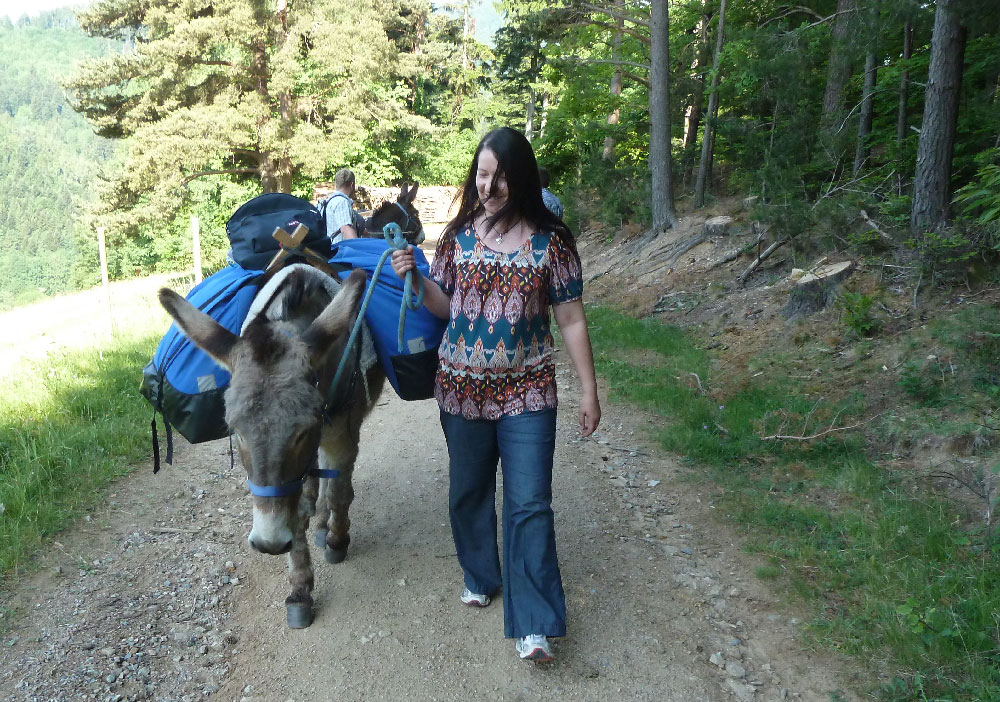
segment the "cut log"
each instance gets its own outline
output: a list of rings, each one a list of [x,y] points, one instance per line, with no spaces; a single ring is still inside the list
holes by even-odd
[[[738,284],[742,286],[753,273],[772,253],[791,240],[786,238],[776,241],[771,244],[762,252],[758,256],[744,272],[737,279]],[[760,239],[757,240],[759,244]]]
[[[799,276],[795,283],[782,314],[786,319],[809,316],[827,307],[832,303],[841,284],[853,271],[853,261],[843,261],[814,268]]]
[[[808,271],[798,280],[797,285],[801,287],[813,284],[822,281],[828,281],[838,283],[846,279],[853,271],[854,261],[843,261],[841,262],[828,264],[816,267]]]
[[[706,236],[725,236],[729,234],[729,229],[734,221],[732,217],[726,216],[718,216],[708,219],[704,224],[704,231]]]

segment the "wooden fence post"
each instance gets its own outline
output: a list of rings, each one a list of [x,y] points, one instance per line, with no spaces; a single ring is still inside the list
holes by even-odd
[[[107,334],[109,338],[113,335],[113,323],[107,260],[105,237],[105,227],[99,225],[97,228],[102,284],[105,299],[107,326]]]
[[[198,216],[192,215],[190,219],[191,225],[193,254],[194,276],[194,281],[195,285],[199,284],[202,280],[202,266],[200,244],[200,224]]]

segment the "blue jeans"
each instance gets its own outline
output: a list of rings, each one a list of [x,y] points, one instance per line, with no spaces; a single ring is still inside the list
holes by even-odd
[[[449,449],[449,513],[458,559],[464,573],[465,586],[474,592],[493,595],[503,588],[505,638],[519,638],[531,634],[565,636],[565,599],[556,552],[551,486],[556,422],[556,410],[546,409],[493,420],[473,420],[441,411],[441,422]],[[497,462],[499,458],[503,477],[503,572],[498,558],[495,500]]]

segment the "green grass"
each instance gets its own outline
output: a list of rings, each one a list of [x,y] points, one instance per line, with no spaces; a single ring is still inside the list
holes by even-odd
[[[33,367],[33,373],[0,382],[0,505],[0,578],[28,562],[32,553],[47,539],[101,500],[103,487],[129,470],[131,464],[150,454],[149,422],[152,415],[149,406],[138,394],[140,370],[151,356],[158,338],[151,336],[121,340],[108,350],[72,350]]]
[[[114,315],[120,325],[112,339],[80,332],[66,333],[55,321],[43,336],[45,352],[31,337],[23,338],[25,354],[0,380],[0,587],[6,587],[21,570],[31,570],[33,555],[52,537],[102,501],[105,487],[151,454],[150,423],[153,411],[139,393],[141,373],[169,322],[153,296],[154,280],[148,288],[127,284],[122,290],[112,286]],[[93,309],[75,302],[74,315],[101,323],[105,310],[103,298],[93,297]],[[74,331],[78,327],[67,322],[67,328]]]
[[[911,438],[900,434],[969,424],[946,400],[964,398],[972,406],[988,400],[991,386],[1000,387],[1000,313],[990,308],[968,310],[930,325],[922,337],[905,341],[912,359],[947,358],[948,372],[942,376],[939,361],[931,371],[911,370],[903,376],[890,403],[892,415],[864,426],[873,436],[840,431],[809,441],[763,439],[775,435],[808,436],[833,426],[847,426],[870,415],[864,394],[849,389],[817,387],[816,377],[801,385],[783,377],[780,385],[732,375],[715,377],[716,361],[691,337],[674,327],[627,318],[605,308],[587,307],[598,373],[608,382],[611,398],[638,405],[664,418],[658,438],[663,447],[690,460],[695,478],[718,487],[717,511],[746,534],[746,550],[763,555],[769,564],[756,569],[757,576],[812,607],[814,614],[808,634],[817,642],[856,655],[880,673],[890,672],[891,682],[870,693],[883,702],[940,700],[983,701],[1000,699],[1000,552],[969,510],[930,492],[910,474],[893,470],[865,452],[885,433],[902,442]],[[829,368],[820,377],[843,383],[843,375]],[[752,359],[750,368],[764,367],[774,359]],[[950,372],[957,363],[963,372]]]

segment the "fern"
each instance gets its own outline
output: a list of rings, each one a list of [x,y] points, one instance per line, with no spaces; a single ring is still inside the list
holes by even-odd
[[[1000,151],[995,150],[981,156],[982,163],[971,182],[958,190],[955,195],[955,201],[961,208],[963,212],[977,223],[984,225],[1000,221],[1000,166],[996,162],[1000,155]]]

